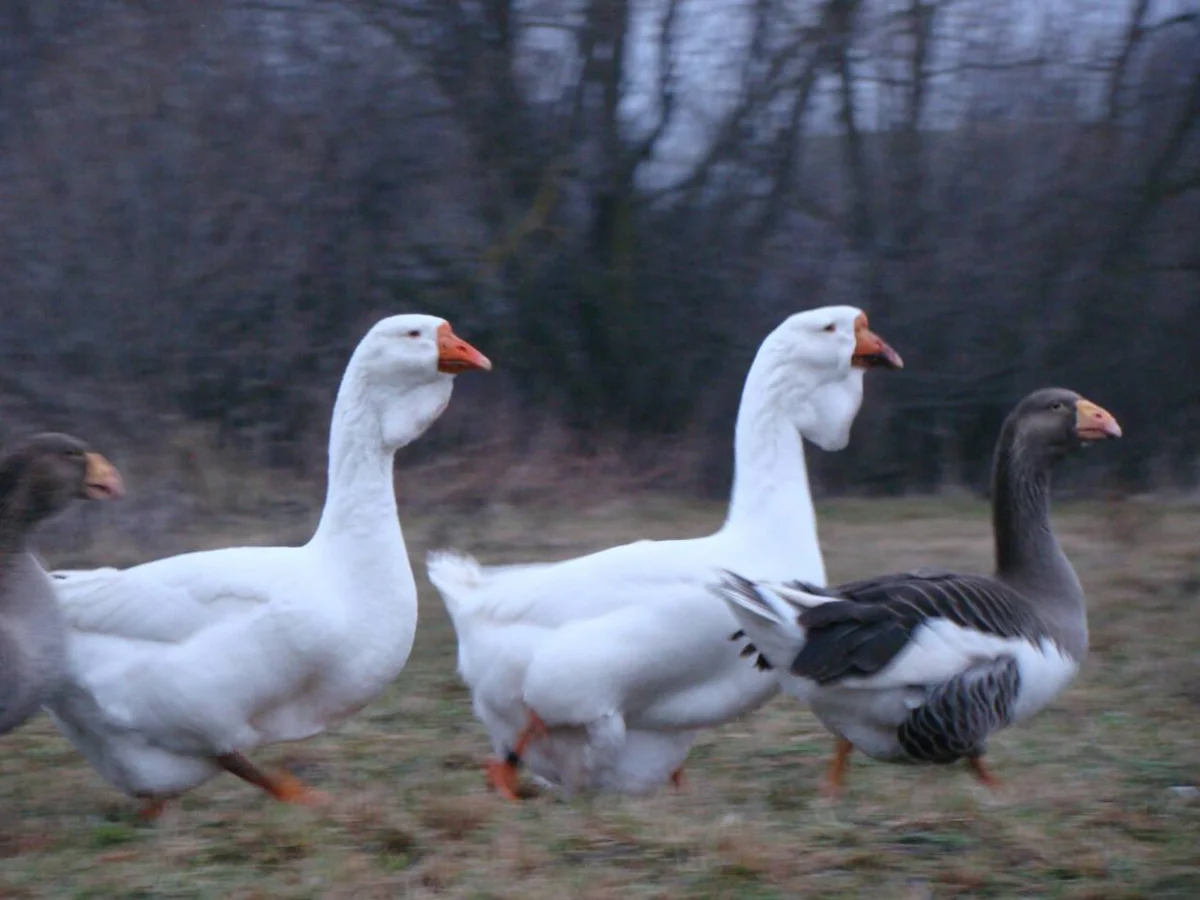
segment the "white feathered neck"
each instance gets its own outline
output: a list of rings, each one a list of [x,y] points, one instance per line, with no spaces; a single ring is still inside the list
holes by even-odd
[[[775,546],[794,548],[817,546],[817,529],[802,439],[802,435],[831,448],[844,445],[862,398],[862,369],[847,369],[842,378],[831,382],[828,374],[796,361],[778,333],[773,333],[763,342],[747,376],[736,421],[734,444],[734,472],[729,511],[721,533],[753,534]]]
[[[369,553],[374,547],[386,545],[393,550],[400,527],[395,497],[393,472],[395,451],[419,437],[444,410],[452,394],[453,378],[439,373],[405,384],[394,377],[386,380],[372,376],[359,351],[354,352],[340,384],[331,419],[327,493],[320,520],[312,542],[349,539]]]

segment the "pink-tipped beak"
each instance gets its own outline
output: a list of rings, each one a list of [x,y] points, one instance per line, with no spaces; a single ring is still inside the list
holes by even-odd
[[[96,500],[115,499],[124,495],[123,481],[117,469],[104,457],[98,453],[90,452],[85,454],[86,464],[84,493],[87,498]]]
[[[1111,413],[1091,401],[1085,399],[1081,399],[1076,402],[1076,421],[1075,430],[1078,437],[1086,441],[1118,438],[1122,436],[1122,430],[1119,424]]]

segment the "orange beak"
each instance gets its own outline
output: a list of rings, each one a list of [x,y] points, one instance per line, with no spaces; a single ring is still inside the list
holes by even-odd
[[[1086,399],[1081,399],[1076,402],[1076,421],[1075,428],[1076,434],[1081,440],[1088,441],[1122,437],[1122,430],[1115,418],[1112,414],[1096,404]]]
[[[856,343],[851,362],[852,366],[865,369],[878,367],[896,369],[904,368],[900,355],[877,335],[869,330],[866,314],[861,312],[855,322]]]
[[[85,454],[86,464],[84,494],[88,499],[99,500],[120,498],[124,493],[123,481],[117,469],[104,457],[98,453],[90,452]]]
[[[489,359],[468,343],[455,335],[448,323],[443,323],[438,330],[438,371],[449,374],[456,374],[473,369],[490,371],[493,365]]]

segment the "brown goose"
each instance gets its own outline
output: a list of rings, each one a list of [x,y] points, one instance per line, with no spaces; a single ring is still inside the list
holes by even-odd
[[[65,508],[73,498],[104,499],[120,496],[124,490],[118,472],[106,459],[75,438],[63,434],[44,433],[13,443],[0,454],[0,735],[13,730],[34,714],[60,681],[64,662],[64,625],[49,578],[26,547],[29,534],[39,523]]]
[[[743,628],[732,639],[749,639],[744,656],[756,655],[759,667],[776,671],[783,689],[806,703],[839,741],[824,787],[827,794],[840,793],[847,758],[854,747],[873,758],[890,762],[948,763],[965,758],[983,783],[997,783],[982,762],[988,735],[1039,711],[1072,681],[1087,653],[1086,601],[1075,572],[1054,535],[1049,516],[1050,470],[1057,461],[1086,442],[1119,437],[1122,431],[1111,414],[1070,390],[1052,388],[1036,391],[1021,401],[1004,422],[994,457],[992,502],[997,572],[993,577],[928,570],[890,575],[824,589],[800,582],[784,584],[753,583],[730,572],[713,590],[725,600]]]

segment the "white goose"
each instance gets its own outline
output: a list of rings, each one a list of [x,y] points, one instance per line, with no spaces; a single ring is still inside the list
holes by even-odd
[[[817,584],[826,582],[800,435],[829,451],[844,447],[862,398],[864,368],[874,366],[901,367],[900,357],[868,329],[866,316],[856,308],[838,305],[791,315],[763,341],[747,378],[736,425],[734,486],[728,516],[720,531],[701,539],[635,542],[564,562],[483,568],[471,558],[451,551],[429,554],[428,573],[450,613],[458,638],[460,675],[471,690],[475,712],[487,728],[497,755],[486,766],[491,784],[510,800],[518,796],[517,767],[524,762],[538,779],[571,792],[586,789],[642,793],[678,778],[697,729],[720,724],[760,706],[778,690],[774,679],[741,661],[728,635],[737,627],[732,615],[706,588],[717,567],[737,566],[760,577],[792,577],[797,565]]]
[[[455,373],[492,367],[486,357],[454,335],[446,321],[428,315],[401,315],[380,320],[357,345],[343,377],[332,414],[327,497],[315,535],[302,547],[239,547],[170,557],[130,568],[52,573],[68,626],[68,684],[48,707],[60,729],[113,787],[146,801],[143,816],[158,815],[166,801],[226,770],[288,802],[317,802],[324,797],[285,773],[268,774],[255,767],[242,752],[267,743],[307,739],[362,708],[399,674],[410,654],[417,618],[416,589],[398,519],[393,482],[393,453],[421,435],[448,406]]]

